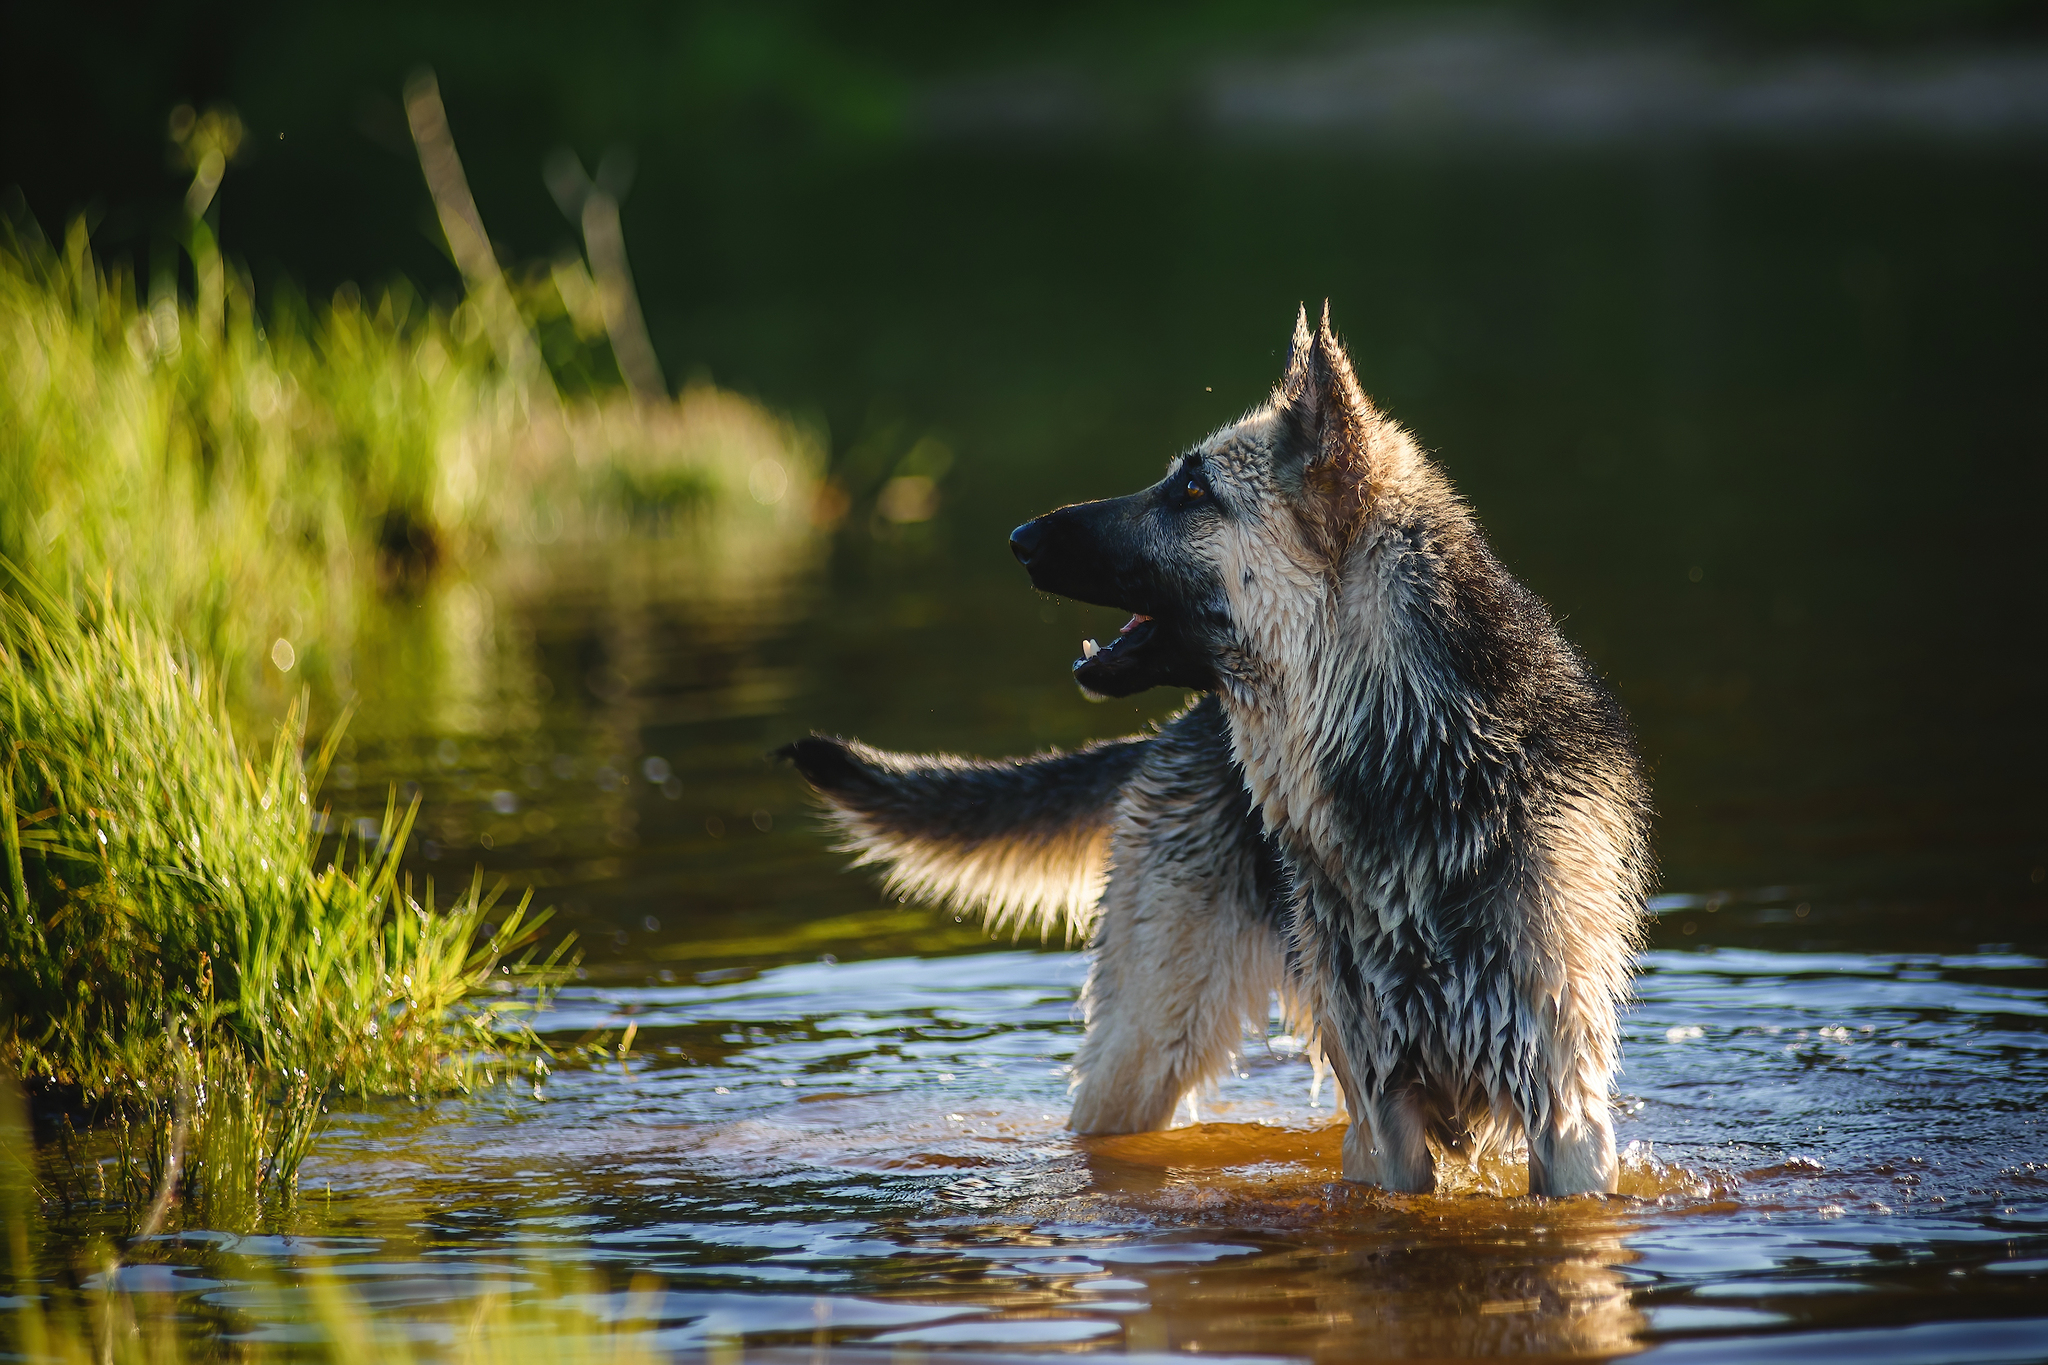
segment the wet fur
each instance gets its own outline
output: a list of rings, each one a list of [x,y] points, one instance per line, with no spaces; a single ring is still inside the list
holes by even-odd
[[[1158,616],[1159,642],[1118,662],[1118,685],[1142,685],[1153,654],[1158,681],[1200,679],[1210,694],[1153,735],[1005,765],[891,755],[817,738],[790,751],[866,861],[890,861],[897,885],[930,896],[1093,927],[1095,955],[1071,1125],[1083,1133],[1164,1127],[1180,1095],[1220,1073],[1245,1024],[1261,1025],[1276,988],[1326,1052],[1354,1119],[1343,1146],[1345,1176],[1408,1192],[1434,1188],[1433,1150],[1465,1154],[1527,1136],[1533,1193],[1613,1190],[1617,1164],[1608,1109],[1619,1027],[1649,879],[1648,799],[1624,716],[1538,600],[1498,563],[1464,503],[1406,433],[1367,401],[1325,315],[1320,329],[1300,319],[1285,376],[1269,402],[1180,457],[1162,484],[1125,499],[1058,510],[1030,525],[1030,572],[1041,587]]]
[[[1119,796],[1152,740],[1136,739],[1094,744],[1072,754],[1046,754],[1030,760],[973,760],[944,755],[897,755],[837,737],[813,736],[780,750],[828,800],[828,817],[841,833],[841,850],[856,853],[855,865],[882,864],[887,889],[902,898],[941,901],[984,915],[992,931],[1036,926],[1042,934],[1062,925],[1073,938],[1088,936],[1107,875],[1109,832]]]

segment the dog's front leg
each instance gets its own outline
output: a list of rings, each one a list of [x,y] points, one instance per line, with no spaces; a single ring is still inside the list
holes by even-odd
[[[1530,1134],[1529,1181],[1531,1195],[1563,1196],[1590,1193],[1613,1193],[1617,1188],[1618,1160],[1607,1098],[1603,1095],[1580,1097],[1574,1113],[1555,1101],[1551,1107],[1552,1119],[1538,1132]]]
[[[1075,1060],[1076,1084],[1069,1127],[1085,1135],[1165,1129],[1185,1094],[1223,1072],[1231,1054],[1241,1046],[1246,1023],[1263,1023],[1271,991],[1280,984],[1283,967],[1277,937],[1270,926],[1228,903],[1218,904],[1210,887],[1178,885],[1135,906],[1119,896],[1113,883],[1098,933],[1097,954],[1085,995],[1089,1031]]]
[[[1112,873],[1103,897],[1094,943],[1096,954],[1083,999],[1089,1030],[1075,1061],[1076,1083],[1069,1127],[1085,1135],[1148,1131],[1167,1127],[1184,1095],[1222,1073],[1249,1026],[1262,1031],[1285,968],[1280,932],[1285,891],[1277,857],[1267,843],[1233,761],[1219,704],[1210,696],[1165,726],[1122,795],[1112,838]]]
[[[1342,1047],[1329,1048],[1329,1058],[1350,1109],[1351,1121],[1342,1142],[1342,1173],[1345,1180],[1378,1186],[1392,1193],[1432,1193],[1436,1187],[1435,1161],[1427,1145],[1423,1096],[1414,1088],[1405,1086],[1367,1094],[1342,1056]]]

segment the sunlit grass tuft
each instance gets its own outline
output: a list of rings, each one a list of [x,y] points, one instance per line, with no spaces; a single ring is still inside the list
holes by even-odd
[[[473,639],[418,650],[435,602],[489,600],[474,584],[545,581],[553,558],[648,534],[666,539],[660,568],[706,598],[756,610],[816,557],[824,461],[821,435],[703,383],[671,400],[651,382],[634,394],[609,383],[608,332],[590,270],[574,259],[507,281],[487,254],[464,268],[472,297],[437,307],[401,281],[369,300],[351,285],[316,303],[284,293],[259,314],[250,280],[221,253],[208,214],[242,132],[230,113],[180,110],[171,123],[178,154],[194,174],[176,269],[143,280],[96,257],[82,223],[53,246],[30,223],[0,224],[0,1022],[0,1067],[25,1079],[115,1188],[98,1196],[153,1225],[173,1194],[221,1210],[289,1188],[327,1096],[445,1094],[545,1057],[515,1018],[555,977],[554,964],[506,960],[534,943],[544,917],[497,903],[475,880],[449,905],[403,880],[399,860],[417,812],[388,805],[367,843],[326,845],[314,803],[339,727],[310,759],[303,753],[308,707],[343,716],[360,697],[412,716],[478,712]],[[277,730],[264,756],[237,742],[236,727]],[[410,649],[447,667],[404,667]]]
[[[326,859],[311,800],[333,743],[306,759],[301,712],[292,710],[260,764],[239,747],[208,669],[163,636],[101,602],[86,612],[18,580],[0,610],[0,1066],[123,1131],[122,1177],[140,1182],[127,1201],[175,1182],[188,1197],[249,1199],[291,1182],[329,1093],[421,1094],[465,1089],[524,1050],[537,1065],[540,1047],[516,1023],[533,1002],[513,985],[547,986],[553,965],[508,960],[541,930],[525,899],[505,910],[476,881],[445,908],[400,879],[399,860],[413,812],[388,811],[381,843],[334,848]]]
[[[358,691],[352,654],[385,597],[414,593],[438,575],[478,572],[507,550],[635,532],[703,531],[755,558],[781,564],[804,559],[822,484],[823,439],[737,396],[699,384],[672,401],[592,388],[566,398],[549,378],[508,374],[473,302],[437,309],[401,282],[370,301],[350,286],[318,305],[283,297],[260,318],[249,281],[222,260],[202,222],[186,247],[199,289],[186,299],[169,279],[148,284],[96,260],[82,224],[58,247],[0,224],[0,551],[51,591],[70,595],[112,581],[121,601],[219,667],[232,696],[279,714],[304,681],[339,698]],[[588,275],[572,262],[518,286],[521,323],[574,339],[570,303]]]

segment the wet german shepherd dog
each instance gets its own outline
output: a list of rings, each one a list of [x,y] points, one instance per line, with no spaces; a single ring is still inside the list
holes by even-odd
[[[1558,1195],[1615,1189],[1617,1158],[1609,1110],[1618,1031],[1652,871],[1648,795],[1625,716],[1542,604],[1496,560],[1467,506],[1410,436],[1364,395],[1325,310],[1319,328],[1300,314],[1283,379],[1265,404],[1174,458],[1163,481],[1127,497],[1060,508],[1016,529],[1010,544],[1038,589],[1134,613],[1112,642],[1086,642],[1074,676],[1085,690],[1117,697],[1169,685],[1205,694],[1150,735],[999,762],[880,752],[854,741],[815,735],[783,750],[822,797],[861,862],[886,865],[893,890],[984,911],[996,924],[1027,917],[1090,934],[1094,948],[1070,1127],[1088,1135],[1164,1128],[1186,1093],[1220,1075],[1249,1025],[1263,1035],[1273,995],[1329,1061],[1352,1120],[1342,1144],[1345,1177],[1408,1193],[1435,1188],[1434,1152],[1468,1155],[1526,1138],[1531,1192]]]

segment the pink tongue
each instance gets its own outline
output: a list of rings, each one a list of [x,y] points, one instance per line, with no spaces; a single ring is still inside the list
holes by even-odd
[[[1119,635],[1126,635],[1136,628],[1139,624],[1151,620],[1149,616],[1142,614],[1134,614],[1130,621],[1120,628]]]

